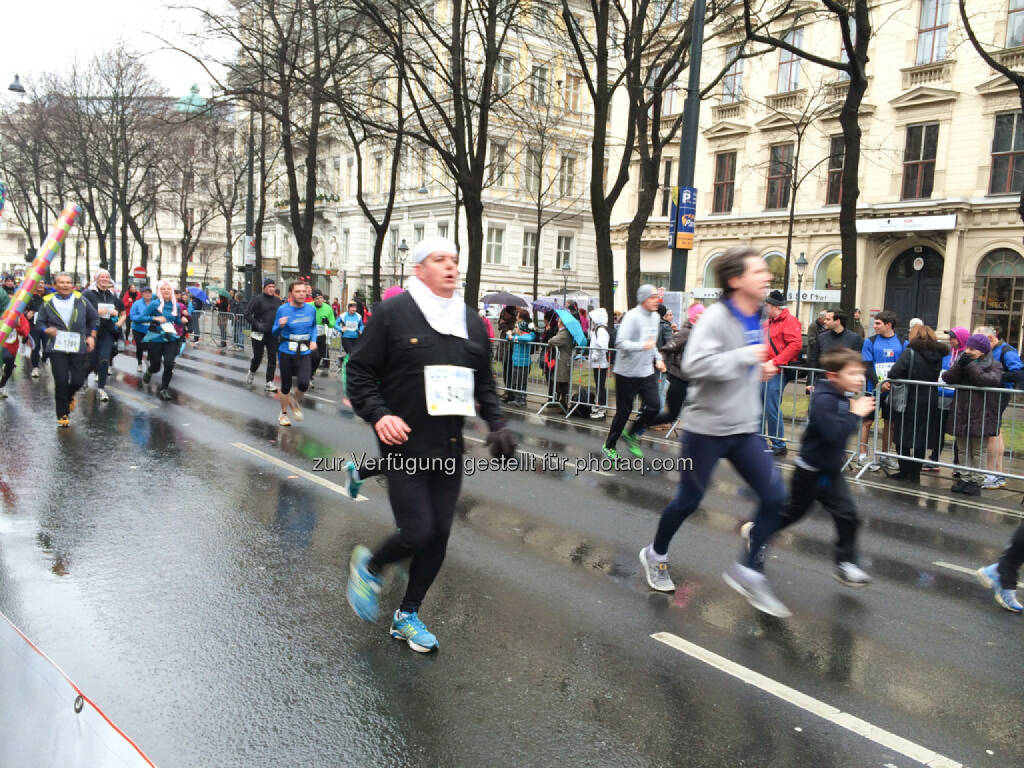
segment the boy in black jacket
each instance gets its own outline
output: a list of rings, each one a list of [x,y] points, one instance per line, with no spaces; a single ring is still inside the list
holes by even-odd
[[[742,527],[744,535],[748,539],[750,567],[763,569],[766,545],[778,532],[801,519],[816,500],[833,516],[837,533],[834,577],[844,585],[859,587],[871,582],[870,576],[856,565],[856,536],[859,523],[854,503],[842,474],[846,458],[845,449],[849,437],[857,432],[864,416],[875,411],[874,397],[852,397],[864,387],[864,363],[859,353],[847,348],[834,348],[822,354],[819,363],[826,373],[826,380],[817,384],[810,403],[808,419],[792,481],[790,504],[780,517],[759,519]]]

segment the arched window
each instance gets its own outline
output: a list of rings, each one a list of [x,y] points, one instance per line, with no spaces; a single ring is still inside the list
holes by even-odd
[[[1013,249],[996,249],[984,257],[978,267],[971,323],[972,328],[981,325],[991,325],[997,327],[1005,340],[1019,349],[1022,341],[1022,317],[1024,313],[1024,258]]]
[[[705,264],[703,279],[703,288],[707,289],[718,288],[718,286],[715,271],[714,261],[721,255],[721,251],[712,255]]]
[[[786,286],[784,281],[785,277],[785,270],[786,262],[784,254],[777,252],[772,252],[765,255],[763,259],[767,264],[773,276],[770,288],[770,290],[780,290],[785,293]]]
[[[827,254],[819,261],[815,271],[813,286],[816,290],[840,290],[841,285],[842,256],[841,251],[834,251]]]

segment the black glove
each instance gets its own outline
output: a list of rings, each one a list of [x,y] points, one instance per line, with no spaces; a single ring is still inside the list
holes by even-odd
[[[967,367],[966,366],[973,362],[973,358],[971,356],[961,353],[958,357],[957,361],[959,365]]]
[[[517,436],[511,431],[506,428],[503,428],[490,432],[486,440],[486,445],[490,447],[491,456],[494,458],[502,457],[508,459],[514,458],[518,442]]]

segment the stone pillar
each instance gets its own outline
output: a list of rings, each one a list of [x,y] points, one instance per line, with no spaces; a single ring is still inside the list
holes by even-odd
[[[963,303],[964,293],[957,279],[962,270],[961,260],[964,233],[958,229],[947,233],[938,317],[939,323],[938,333],[962,323],[967,327],[970,320],[970,296],[965,297],[968,303]]]

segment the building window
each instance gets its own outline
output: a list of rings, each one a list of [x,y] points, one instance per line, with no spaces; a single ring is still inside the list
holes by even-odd
[[[419,183],[420,189],[426,190],[429,178],[428,169],[428,158],[425,152],[421,152],[418,159],[418,163]]]
[[[530,101],[537,105],[546,105],[547,101],[547,86],[548,72],[547,68],[539,65],[534,65],[531,70],[530,83]]]
[[[792,91],[799,89],[800,71],[800,59],[796,54],[784,49],[780,49],[778,84],[778,94]],[[802,43],[802,28],[787,33],[783,40],[795,47],[800,47]]]
[[[393,264],[397,263],[398,253],[397,249],[399,242],[399,231],[397,227],[390,228],[389,247],[389,258]]]
[[[373,192],[379,194],[383,188],[383,177],[384,165],[383,156],[378,154],[374,156],[374,173]]]
[[[934,123],[930,124],[908,126],[906,140],[902,192],[902,199],[929,198],[932,194],[939,125]]]
[[[722,104],[734,103],[742,100],[742,90],[743,58],[738,58],[742,49],[742,45],[733,45],[726,48],[726,62],[733,61],[723,78],[723,87]]]
[[[579,74],[567,73],[565,82],[564,95],[565,108],[570,111],[575,112],[579,112],[580,94],[582,79]]]
[[[782,209],[787,207],[790,199],[793,150],[795,146],[791,143],[771,146],[770,151],[770,156],[768,172],[766,209]]]
[[[424,239],[424,225],[420,224],[414,226],[414,245],[420,242]]]
[[[561,197],[571,197],[575,192],[575,157],[568,155],[562,155],[560,162],[559,189]]]
[[[504,229],[492,226],[488,228],[485,263],[495,265],[499,265],[503,263],[503,243]]]
[[[736,163],[737,152],[732,152],[718,153],[715,157],[715,174],[712,213],[730,213],[733,205]]]
[[[842,190],[842,177],[845,155],[845,144],[842,134],[830,138],[830,152],[828,162],[826,205],[840,205]]]
[[[526,267],[533,267],[535,263],[538,239],[537,232],[533,231],[524,231],[521,259],[521,266]]]
[[[350,230],[347,229],[343,230],[342,245],[342,249],[343,259],[347,262],[349,254],[351,238]]]
[[[922,0],[918,37],[917,56],[916,64],[921,65],[946,59],[950,0]]]
[[[988,253],[979,265],[976,276],[973,311],[970,326],[991,325],[1000,327],[1004,339],[1014,346],[1020,348],[1022,325],[1024,314],[1024,259],[1015,250],[999,249]]]
[[[1020,112],[996,115],[992,152],[991,172],[989,194],[1019,193],[1024,187],[1024,120]]]
[[[508,164],[507,153],[507,146],[503,144],[492,142],[491,147],[490,163],[488,169],[488,180],[491,185],[500,187],[505,185],[505,172]]]
[[[351,197],[351,183],[353,172],[354,158],[349,157],[346,164],[346,172],[344,182],[344,193],[346,197]]]
[[[494,77],[494,87],[497,95],[500,96],[506,94],[511,90],[512,78],[512,70],[513,62],[512,57],[506,56],[499,56],[495,64]]]
[[[540,194],[541,185],[542,163],[541,151],[530,149],[526,151],[524,174],[524,185],[525,189],[535,195]]]
[[[436,227],[437,225],[437,234],[439,237],[446,238],[448,237],[448,232],[449,226],[447,221],[438,221]]]
[[[661,216],[668,217],[670,213],[670,204],[672,196],[672,174],[673,160],[666,160],[663,166],[663,177],[661,203]]]
[[[1007,28],[1007,36],[1006,47],[1009,48],[1024,46],[1024,0],[1010,0]]]
[[[839,61],[845,64],[849,62],[849,57],[847,49],[840,30],[840,46]],[[855,45],[856,41],[856,21],[851,15],[848,19],[848,26],[851,40]],[[850,81],[850,73],[845,69],[839,71],[838,79],[841,81]]]
[[[559,234],[557,240],[556,263],[555,268],[560,269],[565,265],[572,265],[572,254],[573,234]]]

